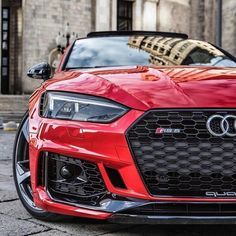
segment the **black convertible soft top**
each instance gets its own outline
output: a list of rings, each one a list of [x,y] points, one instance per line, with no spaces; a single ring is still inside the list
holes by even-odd
[[[152,31],[98,31],[96,32],[91,32],[87,34],[87,37],[91,38],[92,37],[101,37],[118,36],[136,36],[134,35],[141,36],[155,36],[172,37],[186,39],[188,39],[188,35],[183,33],[166,32]]]

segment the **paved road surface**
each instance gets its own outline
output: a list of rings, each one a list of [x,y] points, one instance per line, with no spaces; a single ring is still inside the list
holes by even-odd
[[[43,236],[54,235],[58,236],[61,235],[100,235],[109,236],[113,235],[128,236],[142,235],[149,236],[199,236],[199,235],[208,236],[212,235],[216,236],[220,235],[231,236],[229,235],[236,236],[236,226],[209,226],[205,225],[201,226],[168,226],[126,225],[120,225],[103,222],[84,219],[76,219],[65,222],[55,223],[46,223],[33,219],[23,208],[17,197],[13,183],[11,159],[15,133],[8,132],[7,133],[0,130],[0,236],[11,235],[38,235]]]

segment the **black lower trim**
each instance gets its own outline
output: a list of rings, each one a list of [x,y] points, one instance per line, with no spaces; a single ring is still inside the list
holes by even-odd
[[[156,202],[152,203],[150,202],[134,208],[129,208],[121,212],[120,213],[128,215],[135,215],[152,216],[156,217],[157,216],[184,216],[188,217],[199,216],[210,217],[217,216],[236,216],[236,204],[234,203],[210,203],[186,202],[188,203],[182,202],[177,203],[175,202]]]
[[[201,202],[203,203],[195,202],[186,202],[188,203],[180,202],[148,202],[150,203],[145,203],[139,206],[133,207],[128,208],[113,214],[109,221],[118,223],[129,224],[236,224],[236,203],[221,203]]]
[[[137,215],[119,214],[115,214],[109,218],[108,221],[113,223],[128,224],[236,224],[236,216],[227,216],[229,217],[223,216],[212,217],[200,216],[192,216],[194,217],[186,216],[157,216]]]

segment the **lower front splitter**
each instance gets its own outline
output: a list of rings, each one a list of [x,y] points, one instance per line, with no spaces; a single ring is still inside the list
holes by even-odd
[[[137,215],[119,214],[115,214],[108,218],[108,221],[113,223],[128,224],[236,224],[236,216],[215,216],[213,217],[199,216],[157,216]]]

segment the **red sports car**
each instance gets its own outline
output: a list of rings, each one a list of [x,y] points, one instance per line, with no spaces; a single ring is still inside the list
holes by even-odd
[[[55,74],[51,76],[50,66],[44,62],[33,67],[28,72],[29,77],[46,80],[31,96],[28,110],[19,128],[15,143],[13,168],[17,191],[26,210],[35,217],[42,220],[55,220],[65,215],[103,219],[119,223],[236,223],[236,59],[224,50],[206,42],[190,39],[184,34],[157,32],[141,32],[96,32],[88,34],[86,38],[78,39],[67,49]]]

